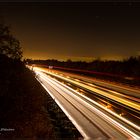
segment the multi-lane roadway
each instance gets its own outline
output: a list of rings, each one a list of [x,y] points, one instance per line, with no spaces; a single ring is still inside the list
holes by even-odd
[[[39,67],[34,67],[35,72],[38,80],[47,91],[61,108],[64,112],[69,118],[83,136],[86,139],[122,139],[120,140],[127,139],[140,139],[140,133],[139,116],[140,106],[139,91],[127,88],[121,87],[117,85],[109,85],[109,87],[107,83],[98,82],[88,78],[81,78],[80,76],[63,72],[64,73],[43,68]],[[84,89],[88,92],[88,91],[94,95],[102,98],[106,98],[111,100],[111,102],[117,103],[125,109],[129,110],[136,113],[137,123],[135,123],[124,117],[120,114],[118,114],[112,110],[100,104],[94,99],[71,88],[71,84],[76,87]],[[64,84],[65,81],[69,84]]]

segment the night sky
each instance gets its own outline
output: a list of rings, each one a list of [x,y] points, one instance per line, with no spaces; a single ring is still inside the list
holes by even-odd
[[[65,60],[69,59],[76,60],[92,60],[96,58],[107,59],[112,59],[114,60],[119,59],[126,58],[130,56],[135,56],[140,55],[140,3],[136,2],[44,2],[40,3],[36,2],[5,3],[0,2],[0,17],[4,18],[4,22],[11,26],[13,34],[20,40],[24,53],[24,58],[41,59],[54,59]]]

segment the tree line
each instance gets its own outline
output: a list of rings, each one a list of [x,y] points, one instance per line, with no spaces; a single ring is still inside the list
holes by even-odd
[[[140,56],[135,56],[137,57],[132,56],[128,58],[123,60],[118,61],[108,60],[100,60],[98,59],[91,62],[81,61],[73,61],[69,59],[70,60],[64,61],[59,61],[54,59],[42,60],[36,60],[26,59],[25,62],[28,62],[30,64],[39,64],[48,66],[61,67],[76,69],[83,70],[93,71],[98,72],[107,73],[125,76],[134,77],[140,77]]]
[[[64,61],[59,61],[54,59],[44,60],[36,60],[28,59],[24,60],[25,63],[33,66],[38,65],[36,66],[40,65],[43,67],[47,67],[52,66],[49,68],[52,68],[57,69],[62,71],[66,71],[79,74],[84,75],[90,76],[98,79],[110,81],[120,83],[126,84],[131,86],[135,86],[139,87],[140,85],[140,56],[132,56],[128,58],[120,61],[106,60],[100,60],[98,59],[91,62],[81,61],[73,61],[69,59],[70,60]]]

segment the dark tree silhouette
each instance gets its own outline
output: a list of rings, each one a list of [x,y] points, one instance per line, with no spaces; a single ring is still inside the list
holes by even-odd
[[[21,59],[22,57],[22,51],[20,46],[20,42],[10,33],[9,27],[3,24],[0,24],[0,54],[3,54],[9,57],[9,58],[16,59]]]

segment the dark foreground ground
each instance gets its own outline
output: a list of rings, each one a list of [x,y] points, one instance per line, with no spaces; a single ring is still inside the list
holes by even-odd
[[[5,139],[11,139],[11,138],[20,140],[21,139],[39,140],[43,140],[68,139],[77,139],[81,137],[79,133],[73,125],[57,105],[51,98],[37,81],[34,76],[34,73],[27,69],[22,62],[13,60],[1,55],[0,56],[0,140]]]

